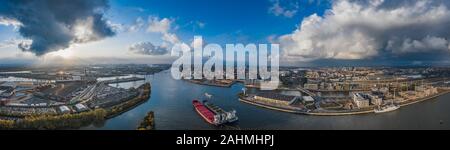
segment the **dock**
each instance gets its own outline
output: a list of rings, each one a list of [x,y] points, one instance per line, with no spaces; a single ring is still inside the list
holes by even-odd
[[[110,80],[102,81],[102,83],[109,84],[113,84],[120,83],[129,82],[138,81],[145,80],[145,78],[136,77],[132,77],[130,78],[122,78]]]

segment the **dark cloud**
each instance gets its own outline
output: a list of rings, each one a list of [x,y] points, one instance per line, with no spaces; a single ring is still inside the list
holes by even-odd
[[[156,46],[154,45],[150,42],[142,42],[134,44],[129,47],[129,51],[130,51],[137,54],[148,55],[164,55],[168,53],[168,49],[167,46]]]
[[[32,40],[32,44],[21,44],[17,45],[23,50],[32,52],[39,56],[57,50],[68,48],[71,44],[78,43],[85,43],[103,39],[103,38],[115,35],[113,30],[103,16],[104,13],[109,7],[107,0],[2,0],[0,8],[0,16],[6,18],[20,22],[20,24],[18,32],[25,38]]]

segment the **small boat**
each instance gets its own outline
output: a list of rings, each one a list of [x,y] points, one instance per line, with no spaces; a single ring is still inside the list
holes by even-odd
[[[393,104],[385,106],[384,106],[380,108],[374,110],[375,113],[382,113],[389,112],[399,109],[400,107]]]
[[[211,98],[213,96],[211,94],[207,93],[203,94],[208,98]]]

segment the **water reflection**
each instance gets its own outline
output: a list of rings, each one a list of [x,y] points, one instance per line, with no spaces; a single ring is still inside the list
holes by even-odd
[[[307,116],[292,114],[270,110],[242,103],[238,101],[237,93],[241,92],[243,84],[236,84],[229,88],[216,87],[193,84],[185,81],[173,80],[168,70],[154,75],[145,76],[146,81],[140,81],[116,84],[113,85],[125,88],[136,87],[146,82],[151,82],[152,86],[152,92],[150,100],[133,109],[114,118],[107,120],[103,126],[99,127],[90,126],[82,129],[135,129],[148,111],[155,111],[156,129],[231,129],[315,129],[371,129],[450,129],[450,110],[446,108],[450,105],[450,95],[445,95],[434,100],[424,102],[401,108],[397,111],[383,114],[373,114],[349,116],[336,116],[332,117],[326,116]],[[235,109],[240,120],[232,128],[226,127],[216,127],[208,124],[201,119],[194,110],[191,103],[193,99],[204,99],[204,92],[213,95],[212,102],[227,110],[231,109]],[[300,94],[294,91],[287,94]]]

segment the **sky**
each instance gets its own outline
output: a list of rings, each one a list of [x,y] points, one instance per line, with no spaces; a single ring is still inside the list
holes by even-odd
[[[194,36],[202,36],[204,43],[216,43],[221,45],[242,43],[269,44],[280,44],[281,56],[281,63],[285,65],[307,66],[324,65],[445,65],[450,63],[450,46],[448,25],[450,21],[450,2],[445,0],[280,0],[116,0],[0,0],[0,56],[0,64],[83,64],[106,63],[142,63],[147,64],[172,63],[175,58],[169,55],[172,45],[183,43],[191,46],[195,44]]]

